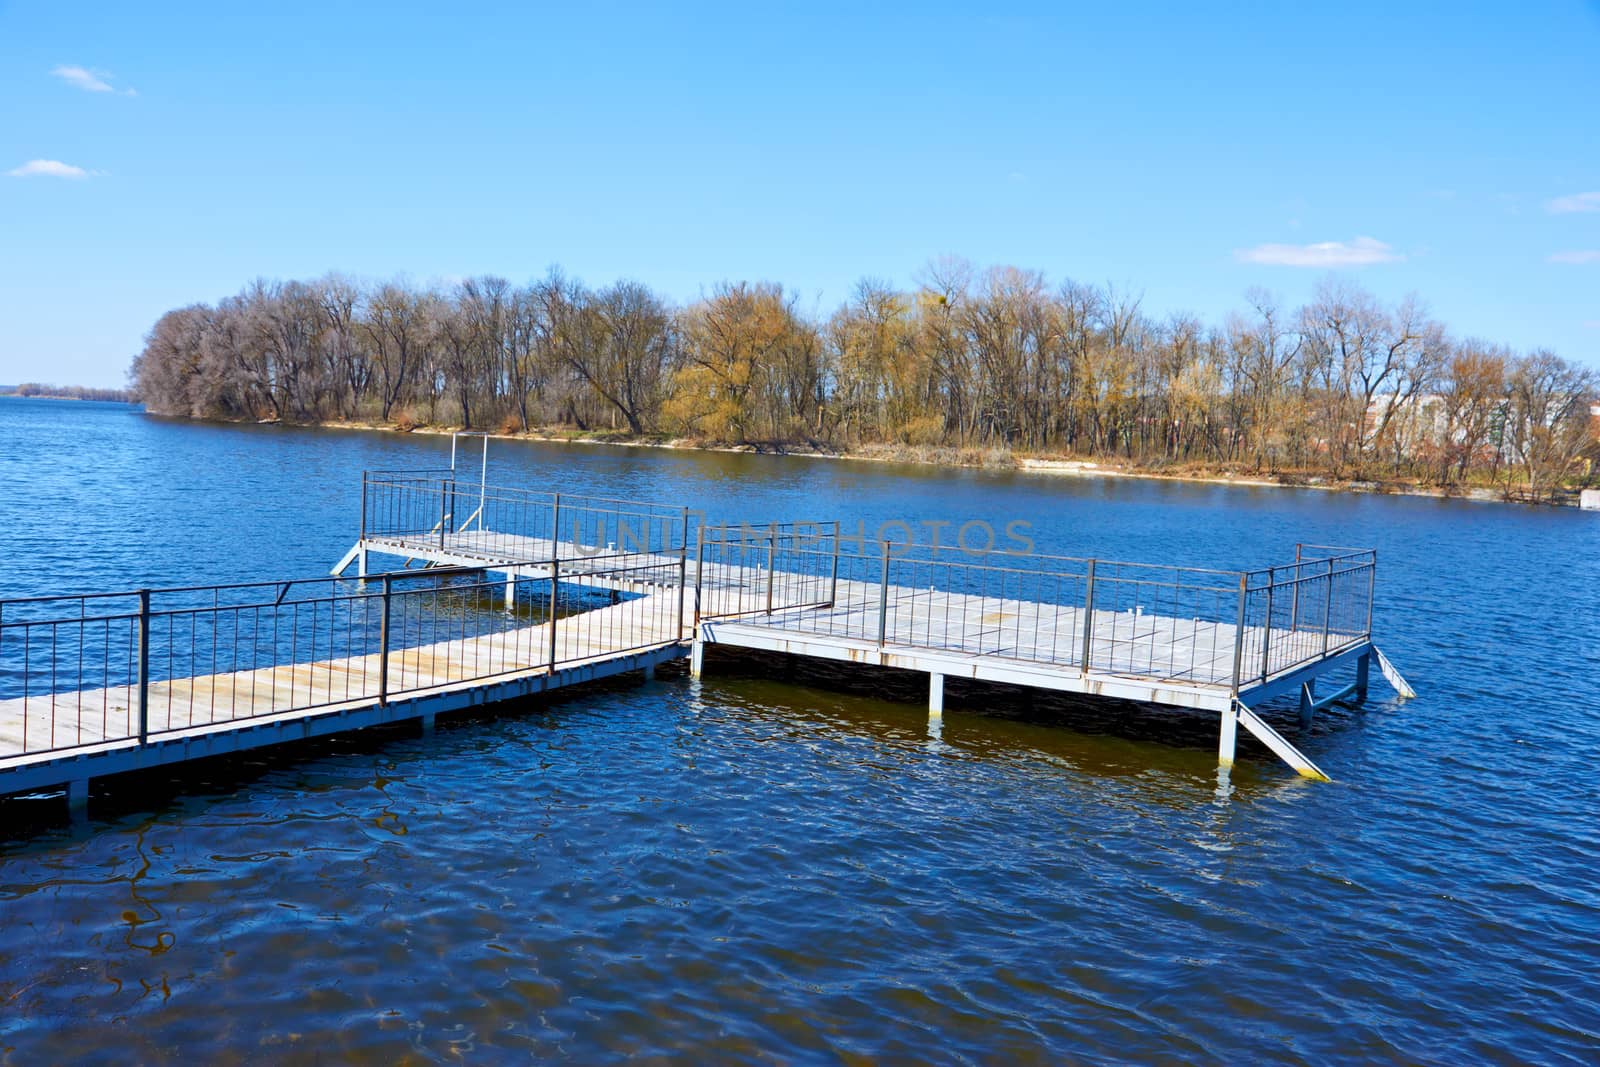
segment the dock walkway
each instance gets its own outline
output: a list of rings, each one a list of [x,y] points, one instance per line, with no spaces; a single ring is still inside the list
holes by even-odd
[[[1302,721],[1332,700],[1365,697],[1373,663],[1405,695],[1411,691],[1372,645],[1370,626],[1376,562],[1371,551],[1298,547],[1294,562],[1250,571],[1225,571],[911,545],[848,535],[838,521],[712,526],[687,509],[460,484],[449,471],[369,473],[363,477],[361,530],[332,578],[0,601],[0,795],[64,786],[80,806],[92,777],[412,718],[430,726],[436,715],[689,658],[698,676],[707,647],[726,646],[926,672],[931,716],[942,714],[944,679],[954,677],[1163,704],[1220,714],[1219,758],[1230,763],[1241,724],[1303,775],[1326,775],[1254,712],[1265,700],[1298,693]],[[1317,694],[1318,680],[1337,671],[1354,674],[1337,692]],[[400,559],[400,569],[369,572],[371,555]]]

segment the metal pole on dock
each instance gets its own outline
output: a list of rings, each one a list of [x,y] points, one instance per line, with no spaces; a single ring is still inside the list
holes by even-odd
[[[1365,628],[1363,636],[1370,640],[1372,629],[1373,604],[1375,589],[1376,551],[1374,549],[1368,569],[1368,594],[1367,598]]]
[[[380,619],[378,681],[378,702],[380,706],[388,704],[388,672],[390,641],[392,578],[386,573],[382,579],[382,587],[380,603]]]
[[[486,487],[487,451],[489,440],[488,434],[484,433],[482,441],[483,445],[480,470],[480,498],[479,507],[476,512],[478,517],[477,521],[479,530],[483,529],[484,510],[486,506]]]
[[[830,589],[827,605],[830,609],[836,603],[840,547],[840,537],[841,527],[840,520],[835,519],[834,523],[832,556],[830,580]]]
[[[890,552],[891,544],[885,540],[882,544],[882,577],[880,589],[879,612],[879,640],[880,648],[886,644],[886,635],[888,592],[890,572]]]
[[[549,633],[549,669],[552,675],[555,670],[557,659],[557,607],[559,591],[559,560],[553,553],[551,563]]]
[[[1086,676],[1091,668],[1095,593],[1096,560],[1091,558],[1087,562],[1083,633],[1081,659],[1081,671]]]
[[[440,517],[438,526],[439,532],[439,548],[444,549],[446,541],[446,523],[449,512],[448,508],[449,498],[446,483],[441,480],[440,501]]]
[[[775,562],[776,544],[778,535],[775,527],[769,531],[769,549],[767,565],[766,614],[771,615],[773,611],[775,572]]]
[[[360,535],[359,539],[362,543],[366,540],[368,524],[368,490],[369,474],[366,470],[362,472],[362,487],[360,509]]]
[[[677,621],[676,630],[677,638],[681,643],[683,636],[687,578],[687,540],[689,521],[689,508],[683,508],[682,529],[680,540]]]
[[[697,558],[694,601],[694,624],[697,630],[701,619],[702,609],[702,593],[705,538],[705,529],[703,525],[697,529]]]
[[[1275,583],[1275,568],[1269,567],[1268,573],[1269,577],[1266,593],[1266,616],[1261,665],[1261,679],[1264,683],[1270,673],[1270,642],[1272,623],[1273,601],[1273,587]]]
[[[149,722],[149,640],[150,618],[150,590],[141,588],[138,592],[137,696],[137,708],[139,727],[139,741],[141,745],[147,743]]]
[[[1236,699],[1240,688],[1246,615],[1246,606],[1248,574],[1240,574],[1239,586],[1232,685],[1232,694]]]
[[[1291,616],[1291,633],[1298,629],[1298,604],[1300,589],[1299,581],[1302,577],[1301,565],[1303,546],[1300,542],[1295,545],[1295,568],[1294,575],[1295,581],[1293,586]]]
[[[1322,651],[1325,656],[1328,650],[1331,622],[1331,605],[1333,590],[1335,562],[1330,558],[1328,565],[1327,589],[1326,591]]]
[[[559,529],[560,507],[560,494],[555,492],[552,496],[552,557],[559,556],[559,551],[560,533]]]

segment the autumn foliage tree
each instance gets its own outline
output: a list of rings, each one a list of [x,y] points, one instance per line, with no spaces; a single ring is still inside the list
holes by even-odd
[[[567,427],[581,431],[676,435],[710,443],[817,448],[943,449],[1106,458],[1146,466],[1181,464],[1350,478],[1407,478],[1444,486],[1495,485],[1506,494],[1546,500],[1564,485],[1595,476],[1595,372],[1542,350],[1523,356],[1480,340],[1455,341],[1416,297],[1388,305],[1347,280],[1330,278],[1297,310],[1253,289],[1242,311],[1213,326],[1187,313],[1152,318],[1136,293],[945,257],[921,269],[911,290],[866,278],[828,315],[809,314],[791,291],[769,282],[726,281],[683,308],[634,280],[593,290],[556,269],[522,287],[489,275],[433,287],[393,281],[365,285],[335,274],[307,282],[256,281],[216,304],[176,308],[154,323],[130,376],[149,411],[190,417],[308,422],[356,418],[409,426],[430,422],[506,431]]]

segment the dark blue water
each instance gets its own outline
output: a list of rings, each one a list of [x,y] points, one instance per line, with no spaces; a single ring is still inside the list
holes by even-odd
[[[967,694],[932,738],[921,706],[848,687],[767,680],[734,667],[704,680],[603,687],[444,726],[432,738],[380,734],[208,765],[178,781],[122,779],[96,798],[88,827],[68,827],[57,800],[0,804],[0,1052],[15,1063],[155,1059],[352,1061],[654,1058],[680,1062],[946,1062],[1399,1060],[1593,1062],[1600,1051],[1600,814],[1591,769],[1600,750],[1600,515],[1502,505],[649,450],[494,444],[491,481],[701,505],[714,515],[1029,521],[1040,550],[1230,567],[1279,561],[1303,541],[1378,547],[1377,639],[1422,695],[1324,715],[1301,745],[1337,782],[1305,783],[1254,746],[1219,790],[1212,721],[1127,709],[1021,708],[1000,694]],[[323,573],[355,538],[360,470],[448,460],[448,439],[164,422],[115,406],[0,399],[0,596]]]

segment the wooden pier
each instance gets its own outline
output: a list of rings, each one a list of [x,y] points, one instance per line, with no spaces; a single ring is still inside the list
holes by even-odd
[[[1371,612],[1377,560],[1370,551],[1299,546],[1294,561],[1249,571],[1224,571],[884,542],[836,521],[709,525],[688,509],[461,484],[451,471],[373,472],[363,476],[360,533],[331,578],[0,601],[0,795],[63,787],[79,809],[94,777],[404,720],[430,725],[441,714],[688,659],[699,676],[707,646],[720,645],[927,673],[930,716],[942,715],[944,680],[951,677],[1183,707],[1220,716],[1220,761],[1231,764],[1240,725],[1303,775],[1326,778],[1321,769],[1256,713],[1267,700],[1297,696],[1302,724],[1332,700],[1365,699],[1373,666],[1405,696],[1410,689],[1371,643]],[[374,554],[404,564],[378,574],[368,568]],[[1317,689],[1339,675],[1337,690]]]

